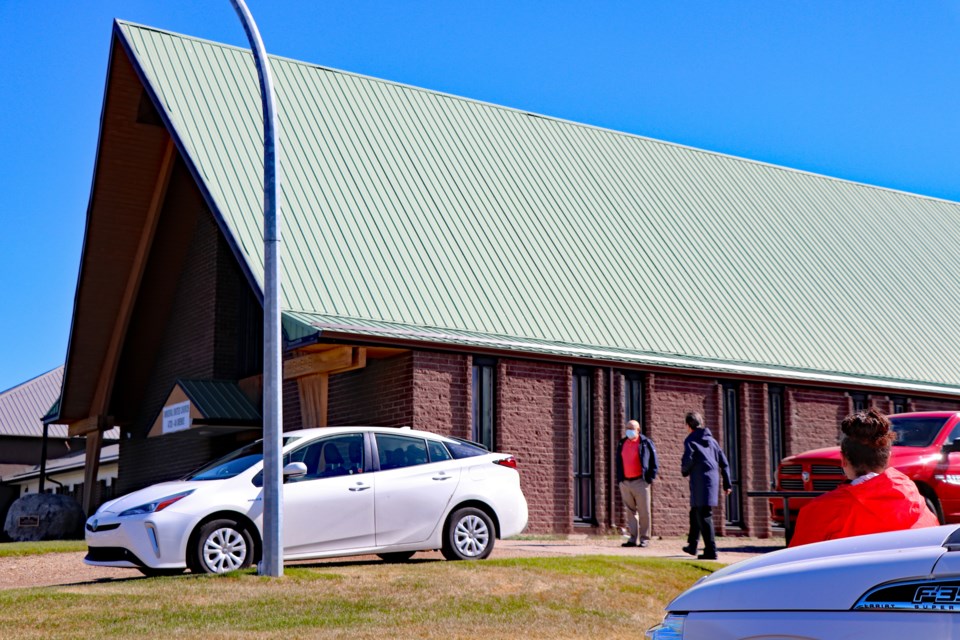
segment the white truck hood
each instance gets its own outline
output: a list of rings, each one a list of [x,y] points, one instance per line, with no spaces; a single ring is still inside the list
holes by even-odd
[[[959,529],[957,524],[937,527],[854,537],[786,549],[728,566],[701,580],[670,603],[666,608],[672,612],[715,611],[784,611],[788,610],[829,611],[849,610],[863,594],[876,586],[890,581],[932,577],[935,565],[947,549],[943,545],[950,534]]]

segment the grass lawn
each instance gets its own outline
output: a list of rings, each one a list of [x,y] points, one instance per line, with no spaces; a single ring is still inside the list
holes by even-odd
[[[66,540],[64,541],[22,542],[0,544],[0,558],[62,552],[75,552],[86,551],[87,548],[84,540]]]
[[[206,639],[319,637],[359,639],[416,638],[636,638],[661,619],[664,604],[699,578],[719,568],[715,563],[612,556],[583,556],[491,560],[478,562],[413,561],[402,565],[372,561],[325,563],[286,567],[283,579],[260,577],[251,571],[222,576],[192,576],[114,581],[88,585],[0,591],[0,635],[4,638],[202,638]]]

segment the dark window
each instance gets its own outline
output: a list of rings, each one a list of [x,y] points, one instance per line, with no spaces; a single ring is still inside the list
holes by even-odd
[[[895,414],[904,413],[908,411],[907,405],[908,403],[907,398],[900,396],[891,396],[890,398],[892,405],[892,413]]]
[[[867,411],[867,393],[850,393],[854,412]]]
[[[894,444],[900,446],[924,448],[930,446],[934,441],[946,422],[947,418],[914,418],[898,417],[890,420],[897,438]]]
[[[377,433],[376,440],[381,471],[419,465],[428,463],[427,445],[425,439],[405,436],[397,436]]]
[[[573,376],[572,394],[573,402],[573,416],[572,434],[574,489],[574,520],[580,522],[591,522],[594,517],[593,495],[592,442],[593,435],[592,414],[592,388],[590,372],[575,370]]]
[[[430,462],[435,462],[447,460],[452,458],[451,454],[443,444],[439,442],[428,440],[428,446]]]
[[[643,416],[643,379],[642,374],[636,373],[624,373],[624,413],[626,421],[635,420],[640,423],[642,429],[644,425]]]
[[[742,502],[739,467],[739,420],[738,389],[736,385],[726,383],[723,387],[724,407],[724,420],[723,431],[724,449],[729,465],[729,472],[732,485],[732,492],[726,499],[726,518],[729,525],[736,526],[742,526]]]
[[[495,418],[495,363],[487,359],[475,358],[473,362],[472,375],[472,439],[484,445],[490,451],[495,450],[494,424]]]
[[[785,456],[785,436],[783,402],[783,388],[776,386],[768,387],[769,409],[770,477],[771,490],[776,488],[776,473],[780,462]]]
[[[307,473],[302,477],[289,480],[289,482],[302,481],[353,474],[361,472],[363,468],[363,434],[356,433],[329,437],[313,442],[290,453],[284,459],[284,466],[290,462],[303,462],[307,468]]]
[[[455,459],[461,459],[484,455],[490,452],[480,445],[463,440],[457,439],[445,440],[444,443],[451,456]]]

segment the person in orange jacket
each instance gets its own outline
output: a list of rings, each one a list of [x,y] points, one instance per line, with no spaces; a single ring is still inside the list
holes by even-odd
[[[887,468],[891,445],[896,436],[887,417],[874,409],[849,415],[842,423],[841,428],[845,435],[841,444],[841,465],[850,482],[814,499],[800,510],[790,547],[838,538],[939,525],[938,519],[929,509],[913,481],[897,469]]]

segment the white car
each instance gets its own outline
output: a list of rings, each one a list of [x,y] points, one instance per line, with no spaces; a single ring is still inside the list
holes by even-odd
[[[952,525],[847,538],[786,549],[726,567],[702,579],[670,603],[664,621],[647,632],[646,637],[653,640],[786,640],[833,640],[842,639],[887,640],[960,638],[960,527]]]
[[[368,554],[377,554],[386,561],[407,561],[416,551],[439,549],[447,559],[485,559],[492,551],[495,539],[517,535],[526,527],[528,512],[513,456],[490,452],[475,443],[406,428],[338,427],[287,432],[283,439],[283,555],[285,560]],[[221,573],[246,567],[260,559],[262,550],[262,442],[256,442],[212,463],[181,481],[157,484],[103,504],[86,523],[87,565],[135,568],[148,575],[176,574],[188,568],[194,572]]]

